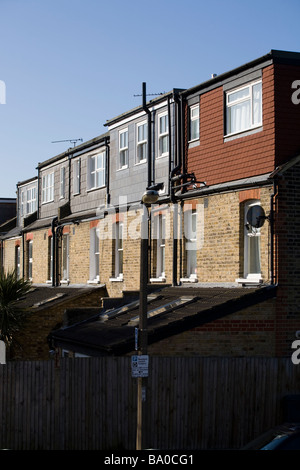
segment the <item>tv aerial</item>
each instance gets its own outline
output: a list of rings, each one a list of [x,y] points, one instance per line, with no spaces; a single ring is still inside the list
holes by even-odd
[[[76,142],[81,141],[82,143],[83,139],[81,138],[77,139],[69,139],[63,140],[53,141],[50,143],[55,143],[68,142],[73,143],[74,148],[76,144]]]

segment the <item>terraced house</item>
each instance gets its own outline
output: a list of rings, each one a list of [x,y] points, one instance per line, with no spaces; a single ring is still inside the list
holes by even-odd
[[[27,220],[21,231],[24,274],[37,284],[103,286],[106,292],[100,310],[67,311],[64,325],[51,333],[52,346],[69,353],[90,355],[109,354],[131,354],[134,350],[134,331],[138,309],[137,299],[140,283],[140,235],[143,192],[148,188],[158,191],[158,200],[149,209],[148,232],[149,342],[152,354],[217,355],[291,355],[291,345],[300,326],[298,285],[299,281],[298,210],[299,204],[300,106],[293,97],[300,74],[300,53],[272,51],[262,57],[186,90],[176,89],[147,102],[145,87],[141,105],[106,122],[107,133],[38,165],[38,200],[35,220]],[[14,243],[9,232],[2,241],[4,247]],[[67,321],[75,316],[84,322]]]

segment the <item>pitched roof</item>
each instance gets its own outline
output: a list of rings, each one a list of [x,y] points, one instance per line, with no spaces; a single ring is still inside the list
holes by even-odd
[[[170,336],[213,321],[235,312],[241,309],[275,296],[276,290],[274,286],[253,287],[249,288],[239,287],[167,287],[148,295],[148,319],[147,323],[148,337],[148,345]],[[139,313],[139,302],[137,298],[116,308],[89,309],[90,319],[67,325],[52,332],[50,336],[53,346],[61,347],[68,350],[94,356],[105,355],[122,355],[135,350],[135,329],[138,325]],[[80,314],[79,309],[72,314]]]

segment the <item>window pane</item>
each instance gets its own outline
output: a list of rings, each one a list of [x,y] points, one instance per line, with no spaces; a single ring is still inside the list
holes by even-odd
[[[250,100],[232,106],[228,108],[227,118],[228,126],[228,133],[238,132],[251,127],[250,110]]]
[[[259,83],[253,86],[253,124],[260,124],[262,119],[262,85],[263,84]]]
[[[242,99],[246,98],[246,97],[250,96],[249,89],[249,87],[245,88],[229,94],[228,97],[228,101],[229,103]]]

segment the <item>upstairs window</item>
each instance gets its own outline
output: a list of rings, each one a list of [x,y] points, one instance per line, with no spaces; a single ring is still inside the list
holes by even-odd
[[[81,163],[80,159],[76,159],[78,160],[75,160],[73,166],[74,170],[73,179],[73,193],[75,194],[79,194],[80,192],[80,183],[81,167]]]
[[[89,190],[99,188],[105,186],[105,152],[98,153],[100,154],[90,156],[88,162],[88,182],[87,186]]]
[[[136,162],[139,163],[145,162],[147,158],[147,124],[148,123],[144,122],[143,123],[137,124],[137,153]]]
[[[190,141],[199,139],[199,105],[189,106],[189,139]]]
[[[54,200],[54,173],[52,172],[42,177],[42,202],[44,203],[49,202]]]
[[[119,132],[119,169],[127,168],[128,166],[128,129]]]
[[[65,196],[65,167],[61,167],[60,172],[60,198],[64,198]]]
[[[169,128],[168,117],[167,113],[163,114],[158,117],[158,137],[159,141],[158,148],[158,155],[159,157],[166,156],[168,155],[169,149]]]
[[[30,214],[36,211],[37,207],[36,206],[36,189],[37,188],[33,187],[27,190],[27,199],[26,208],[27,214]]]
[[[242,132],[260,126],[262,123],[262,81],[258,81],[226,93],[226,135]]]

